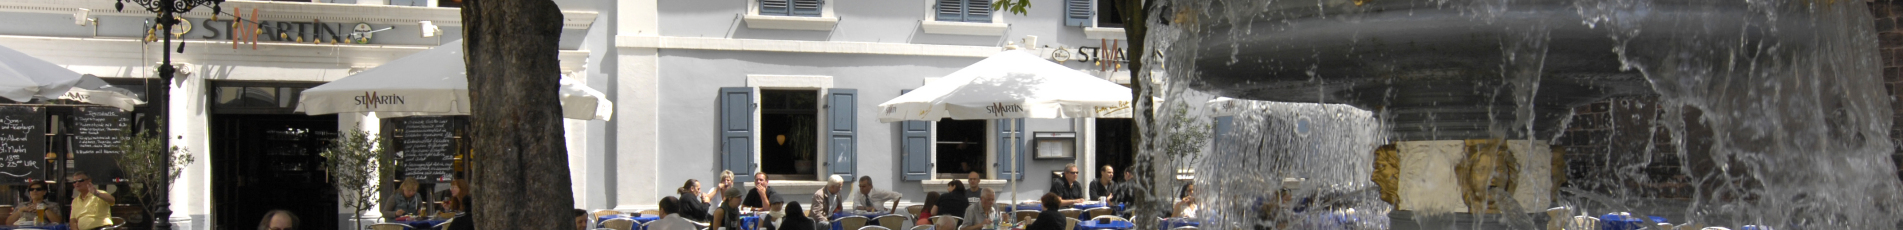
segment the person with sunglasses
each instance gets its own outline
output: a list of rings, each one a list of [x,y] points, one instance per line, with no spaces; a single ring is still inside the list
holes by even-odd
[[[1065,169],[1062,180],[1053,180],[1048,191],[1055,194],[1059,197],[1061,202],[1060,207],[1067,207],[1080,202],[1086,201],[1083,192],[1083,186],[1078,182],[1079,170],[1075,163],[1065,165]]]
[[[28,196],[28,201],[15,206],[12,212],[7,219],[6,223],[10,223],[17,226],[33,226],[64,222],[64,216],[61,214],[59,205],[49,200],[45,199],[48,192],[48,186],[43,183],[37,182],[27,184]]]
[[[108,192],[98,190],[85,172],[81,171],[73,173],[70,178],[75,194],[72,203],[73,209],[71,216],[73,229],[91,230],[109,227],[114,224],[110,218],[110,208],[116,201]]]

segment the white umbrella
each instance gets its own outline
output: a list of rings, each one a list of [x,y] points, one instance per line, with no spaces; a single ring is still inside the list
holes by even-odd
[[[80,80],[80,74],[50,62],[29,56],[16,50],[0,46],[0,97],[17,102],[26,102],[36,99],[57,99]]]
[[[17,102],[26,102],[36,99],[65,99],[92,104],[105,105],[129,111],[145,102],[137,99],[129,90],[114,87],[95,76],[88,74],[83,75],[53,63],[4,47],[0,47],[0,97]]]
[[[462,41],[454,41],[437,47],[389,62],[381,66],[363,71],[348,77],[305,90],[301,93],[297,110],[312,115],[352,112],[375,112],[382,117],[391,117],[433,115],[469,115],[470,102],[464,62]],[[612,114],[612,104],[600,92],[563,77],[559,94],[563,107],[563,117],[573,119],[592,119],[609,120]]]
[[[937,80],[879,105],[881,122],[892,122],[909,120],[936,121],[947,117],[960,120],[993,119],[1037,118],[1054,119],[1096,117],[1098,108],[1116,106],[1129,103],[1132,94],[1129,88],[1063,66],[1020,51],[1012,50],[998,53]],[[1016,178],[1006,178],[1012,181],[1012,200],[1016,201]],[[1007,160],[1005,167],[1015,166],[1020,155]],[[1006,144],[1015,152],[1016,144]],[[1011,142],[1017,142],[1016,135],[1011,135]],[[1014,129],[1017,125],[1006,124]]]
[[[79,81],[63,94],[59,98],[85,103],[109,106],[128,111],[134,110],[134,106],[145,104],[145,101],[138,99],[132,91],[122,88],[115,87],[107,83],[102,79],[90,74],[86,74],[81,76]]]

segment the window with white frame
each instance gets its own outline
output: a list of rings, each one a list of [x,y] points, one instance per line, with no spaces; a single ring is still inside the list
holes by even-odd
[[[747,10],[742,18],[748,28],[757,29],[810,30],[830,30],[837,24],[839,19],[832,13],[833,9],[832,2],[825,0],[747,0]]]
[[[774,180],[817,180],[818,148],[821,140],[817,126],[819,117],[819,92],[815,90],[781,89],[761,89],[760,94],[760,110],[758,114],[760,121],[760,150],[758,154],[761,161],[760,170]]]
[[[1010,26],[1003,22],[1002,14],[998,14],[992,11],[991,5],[994,0],[924,0],[926,10],[923,20],[919,20],[922,31],[929,34],[969,35],[976,36],[1002,36]]]
[[[933,17],[934,21],[949,22],[964,22],[991,23],[993,20],[993,15],[990,7],[992,0],[936,0],[933,7],[935,13]]]
[[[1124,25],[1123,19],[1114,0],[1065,0],[1065,22],[1067,26],[1093,27],[1108,28],[1122,28]]]
[[[851,178],[856,175],[857,123],[856,107],[858,103],[856,89],[832,88],[830,76],[751,75],[747,78],[749,87],[725,87],[719,89],[719,147],[718,151],[720,167],[742,176],[763,173],[775,180],[813,181],[831,174]]]
[[[823,14],[823,8],[827,1],[823,0],[756,0],[757,4],[758,15],[779,16],[821,17]]]

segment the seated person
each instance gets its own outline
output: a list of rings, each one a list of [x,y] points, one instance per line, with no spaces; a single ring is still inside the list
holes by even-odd
[[[769,181],[764,173],[754,173],[754,179],[755,183],[753,189],[747,192],[745,198],[742,202],[742,206],[750,208],[756,211],[779,211],[769,209],[779,204],[784,203],[779,194],[768,185]]]
[[[578,230],[585,230],[590,228],[589,224],[589,220],[590,215],[586,210],[580,209],[574,209],[573,211],[575,228]]]
[[[1186,184],[1183,188],[1179,201],[1175,203],[1172,210],[1176,210],[1172,217],[1187,218],[1196,218],[1198,207],[1197,200],[1194,195],[1194,184]]]
[[[1068,224],[1068,220],[1062,213],[1058,211],[1062,206],[1063,201],[1056,193],[1047,193],[1040,199],[1044,208],[1036,218],[1025,230],[1066,230]]]
[[[806,213],[802,212],[798,202],[789,202],[784,208],[786,213],[780,224],[778,229],[783,230],[815,230],[815,223],[812,219],[805,217]]]
[[[658,202],[659,207],[664,216],[648,225],[648,229],[653,230],[697,230],[698,227],[678,213],[680,211],[678,206],[681,202],[678,197],[668,196]]]
[[[27,185],[27,190],[28,200],[15,206],[6,223],[13,225],[23,226],[48,225],[64,222],[64,216],[60,210],[61,206],[45,198],[49,192],[46,183],[34,182]]]

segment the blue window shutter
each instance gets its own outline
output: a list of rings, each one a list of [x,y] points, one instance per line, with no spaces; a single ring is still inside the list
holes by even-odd
[[[900,124],[902,156],[903,163],[902,168],[905,181],[919,181],[930,179],[934,159],[930,152],[934,145],[930,135],[932,133],[930,121],[902,121]],[[901,95],[910,91],[911,90],[902,90]]]
[[[1222,138],[1233,129],[1233,116],[1220,116],[1215,118],[1213,135],[1209,139],[1212,146],[1212,152],[1221,153],[1227,152],[1223,148],[1225,138]]]
[[[965,7],[964,22],[971,22],[990,23],[991,21],[992,14],[990,6],[992,1],[990,0],[965,0],[967,7]]]
[[[964,21],[964,0],[936,0],[935,7],[935,21]]]
[[[791,5],[790,0],[758,0],[759,4],[759,15],[786,16],[792,15],[790,13]]]
[[[830,88],[827,95],[828,129],[828,165],[831,174],[840,176],[844,178],[856,178],[856,126],[857,122],[856,115],[856,108],[857,98],[855,89]]]
[[[737,177],[751,176],[754,168],[752,146],[755,142],[752,137],[752,127],[754,103],[752,99],[753,88],[747,87],[722,87],[720,91],[720,104],[721,168],[733,171]]]
[[[792,3],[790,15],[797,16],[820,17],[822,13],[823,6],[825,2],[824,0],[791,0]]]
[[[1087,26],[1094,11],[1092,6],[1093,0],[1066,0],[1065,13],[1065,26]]]
[[[1024,134],[1026,132],[1024,124],[1025,119],[1009,119],[1010,126],[1007,126],[1007,120],[992,120],[996,129],[998,141],[996,154],[998,158],[994,165],[999,165],[997,166],[999,178],[1004,178],[1023,179],[1022,174],[1026,159],[1022,157],[1022,153],[1027,152],[1025,144],[1027,141]],[[1005,164],[1007,161],[1012,163],[1014,166]],[[1013,132],[1012,126],[1015,126],[1016,132]],[[1015,142],[1010,138],[1016,136]],[[1011,147],[1015,145],[1015,152]]]

